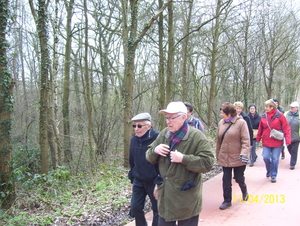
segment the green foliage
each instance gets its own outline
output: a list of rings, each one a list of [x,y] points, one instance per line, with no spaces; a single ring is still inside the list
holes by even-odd
[[[48,225],[54,222],[53,221],[53,220],[49,218],[41,216],[42,217],[38,217],[32,216],[26,212],[20,212],[18,216],[12,218],[6,221],[7,225],[6,223],[7,226],[26,225],[30,224],[31,225]]]
[[[217,136],[217,128],[210,128],[210,129],[206,131],[207,138],[208,137],[210,137],[215,139]]]
[[[31,148],[24,145],[18,147],[12,152],[12,156],[13,162],[12,167],[16,169],[17,168],[21,168],[24,170],[26,169],[30,174],[34,174],[40,171],[40,164],[41,166],[40,159],[40,151],[38,147],[34,148]]]
[[[55,170],[50,171],[48,174],[32,174],[28,168],[22,167],[18,167],[13,170],[13,175],[12,179],[15,183],[18,196],[13,206],[7,210],[0,210],[0,225],[48,225],[57,224],[57,218],[62,225],[76,225],[76,219],[91,215],[99,215],[99,218],[106,217],[105,211],[109,210],[110,214],[120,211],[120,208],[128,208],[130,200],[130,184],[127,178],[127,170],[121,166],[115,166],[113,162],[119,162],[115,159],[111,164],[103,164],[99,166],[95,174],[82,174],[78,176],[71,176],[70,172],[64,167],[59,167]]]
[[[20,167],[17,168],[13,170],[13,177],[15,181],[20,183],[21,182],[23,187],[31,189],[34,188],[41,186],[47,186],[60,185],[61,183],[70,179],[70,172],[64,167],[61,166],[54,170],[48,172],[50,173],[46,174],[37,174],[33,175],[29,172],[26,171],[26,168]]]

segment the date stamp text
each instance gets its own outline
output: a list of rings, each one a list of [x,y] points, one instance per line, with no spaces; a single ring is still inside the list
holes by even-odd
[[[233,203],[241,203],[245,202],[252,203],[284,203],[286,202],[285,195],[269,195],[263,194],[265,195],[248,195],[248,197],[247,201],[243,201],[242,195],[233,195]]]

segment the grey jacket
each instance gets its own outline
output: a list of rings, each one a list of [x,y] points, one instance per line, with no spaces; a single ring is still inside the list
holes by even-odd
[[[291,130],[291,142],[299,142],[300,140],[299,134],[300,130],[300,124],[299,111],[293,114],[291,113],[293,112],[289,111],[285,113],[286,118],[290,126]]]

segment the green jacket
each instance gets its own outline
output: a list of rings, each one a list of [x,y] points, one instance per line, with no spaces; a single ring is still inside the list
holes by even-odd
[[[205,173],[211,170],[214,163],[214,154],[212,153],[210,143],[204,134],[199,130],[189,126],[188,131],[178,146],[175,147],[176,150],[184,154],[182,163],[170,163],[168,158],[158,155],[154,151],[155,147],[161,144],[169,144],[170,138],[170,133],[167,127],[161,132],[157,138],[149,147],[146,153],[146,159],[153,164],[159,163],[159,174],[163,177],[163,181],[161,185],[158,185],[158,207],[159,215],[167,221],[172,221],[188,219],[199,214],[202,208],[202,173]],[[185,184],[190,181],[192,181],[197,185],[183,192],[181,190]]]

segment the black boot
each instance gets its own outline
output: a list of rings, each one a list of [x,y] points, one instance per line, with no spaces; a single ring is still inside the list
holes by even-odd
[[[248,200],[248,196],[247,187],[245,183],[241,184],[239,184],[240,188],[242,192],[242,195],[243,201],[247,201]]]

